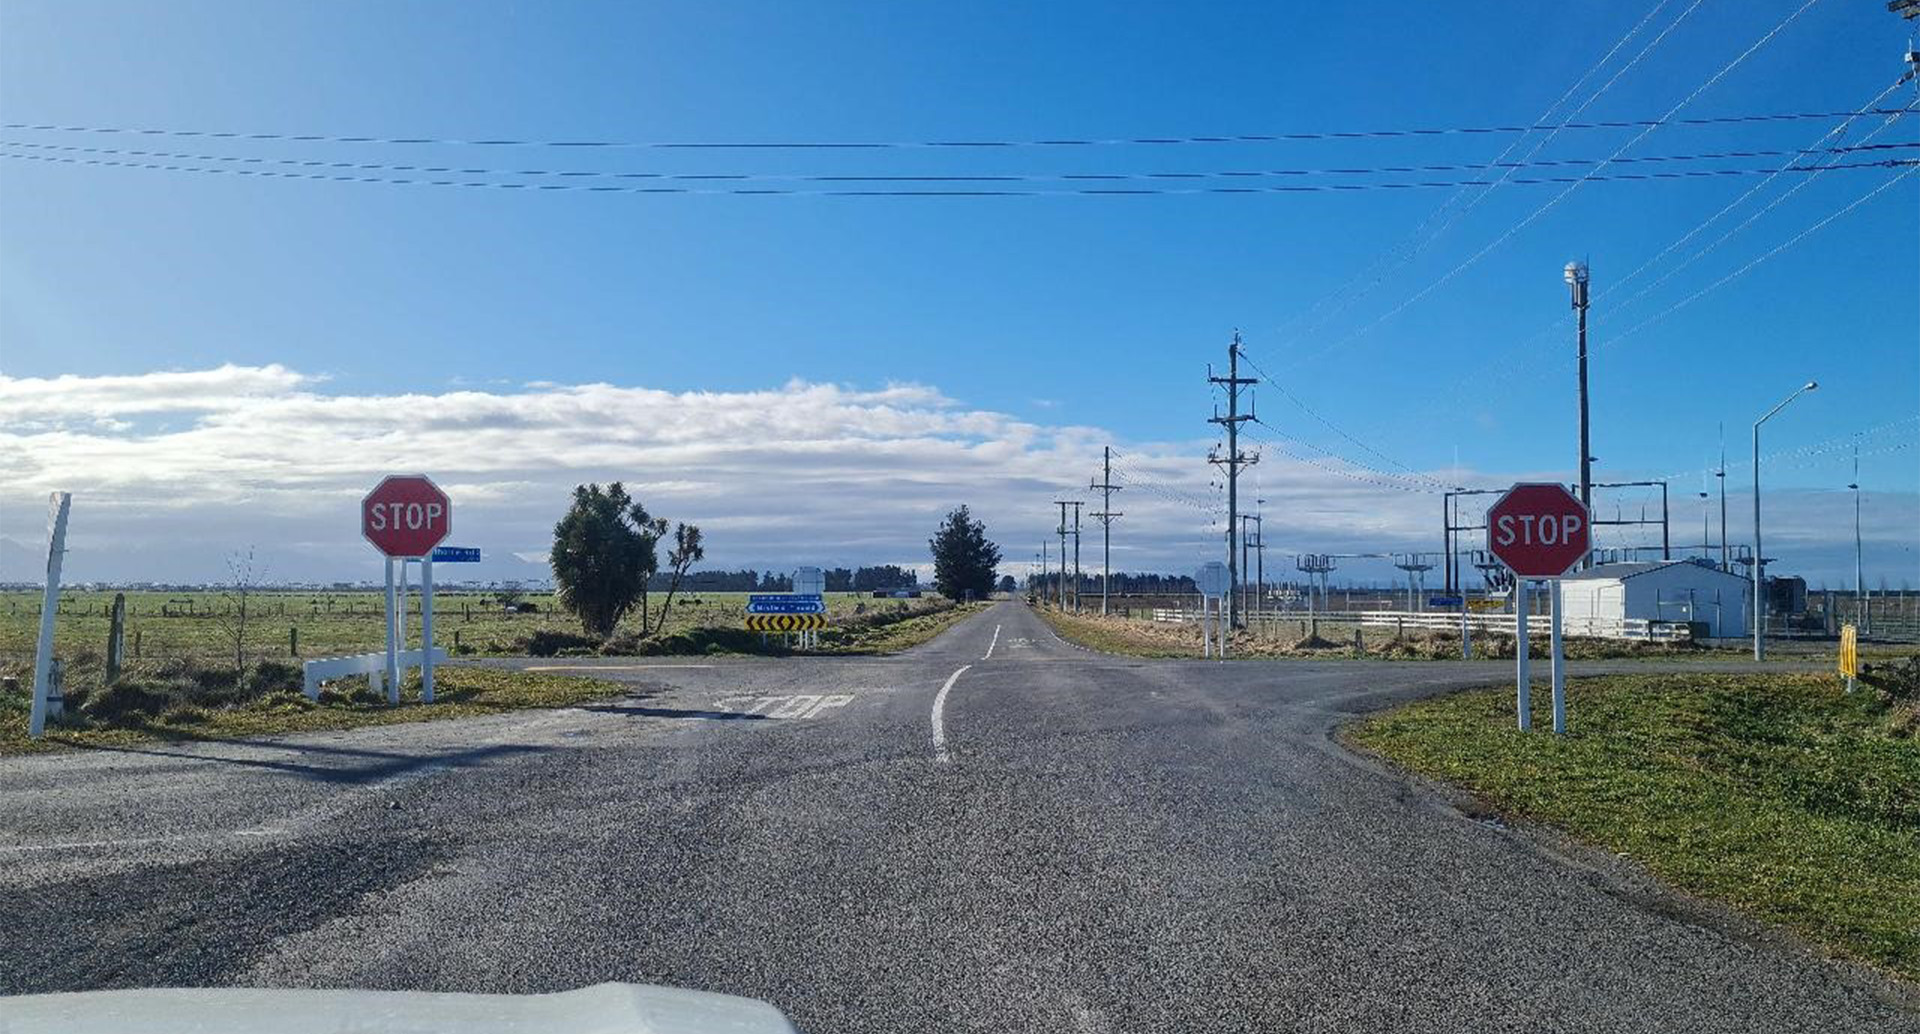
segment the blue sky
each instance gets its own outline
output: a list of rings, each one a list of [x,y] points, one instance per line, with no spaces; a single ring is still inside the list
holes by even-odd
[[[522,392],[528,381],[757,396],[797,379],[869,393],[907,382],[937,391],[934,404],[1035,428],[1032,479],[1062,450],[1060,485],[1084,484],[1085,445],[1109,440],[1168,462],[1166,481],[1206,494],[1207,468],[1190,460],[1210,441],[1205,373],[1237,326],[1253,359],[1344,436],[1270,389],[1259,393],[1261,415],[1319,463],[1427,471],[1444,480],[1567,473],[1574,457],[1563,262],[1584,256],[1594,267],[1594,448],[1604,477],[1674,474],[1676,494],[1697,490],[1723,421],[1737,457],[1752,419],[1809,376],[1824,386],[1769,425],[1769,453],[1871,429],[1862,479],[1888,497],[1894,577],[1914,574],[1920,392],[1920,175],[1910,177],[1670,315],[1661,314],[1893,178],[1900,170],[1830,171],[1643,295],[1634,295],[1805,176],[1788,173],[1608,300],[1610,285],[1760,181],[1757,176],[1584,184],[1433,290],[1421,293],[1565,189],[1557,185],[1250,195],[951,198],[599,194],[299,181],[53,163],[0,157],[0,375],[25,380],[287,366],[329,398]],[[0,106],[7,122],[325,135],[642,142],[1122,138],[1530,124],[1646,15],[1646,25],[1561,108],[1595,120],[1658,118],[1799,7],[1802,0],[1478,5],[1419,20],[1345,5],[951,4],[90,4],[10,2],[0,14]],[[504,171],[649,172],[776,176],[1208,172],[1485,163],[1518,138],[1484,135],[1272,143],[828,151],[532,148],[258,142],[9,130],[10,155],[78,156],[49,146]],[[1876,3],[1821,0],[1678,112],[1679,118],[1855,110],[1898,77],[1906,27]],[[1656,129],[1626,157],[1806,148],[1840,123],[1831,119]],[[1567,130],[1544,142],[1535,159],[1607,158],[1641,130]],[[1780,464],[1780,487],[1830,493],[1851,477],[1828,449]],[[1449,200],[1473,205],[1408,261],[1367,273]],[[994,507],[1009,537],[1038,538],[1052,486],[1034,484],[1032,515],[1011,495]],[[157,435],[193,417],[118,410],[111,436]],[[918,528],[843,549],[849,560],[899,560],[922,533]],[[1184,565],[1192,537],[1169,523],[1141,564]],[[1636,168],[1779,167],[1777,155]],[[1880,131],[1875,143],[1914,142],[1919,114]],[[770,563],[785,546],[771,542],[717,554]],[[0,508],[14,527],[40,504],[10,497]],[[1662,41],[1591,101],[1601,85],[1663,31]],[[500,541],[538,545],[532,516]],[[855,489],[887,498],[892,470]],[[1372,287],[1329,313],[1328,292]],[[1330,520],[1370,504],[1341,496]],[[1366,182],[1327,175],[1261,182]],[[709,522],[742,515],[697,505]],[[1914,103],[1911,84],[1881,104]],[[751,415],[725,433],[755,436]]]

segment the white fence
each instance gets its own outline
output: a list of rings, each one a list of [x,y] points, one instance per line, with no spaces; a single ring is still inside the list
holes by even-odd
[[[309,660],[303,664],[303,692],[310,699],[317,699],[321,681],[355,675],[368,675],[373,692],[383,692],[387,655],[383,652]],[[423,651],[416,649],[399,653],[399,668],[404,673],[408,667],[418,667],[423,661]],[[445,648],[436,647],[432,650],[434,663],[438,665],[447,659]]]
[[[1458,632],[1462,621],[1458,612],[1363,611],[1308,613],[1303,612],[1244,614],[1238,615],[1256,629],[1260,624],[1315,622],[1394,628],[1398,630],[1426,630]],[[1687,623],[1630,619],[1568,618],[1562,628],[1566,636],[1664,642],[1691,640],[1691,629]],[[1473,632],[1515,635],[1516,619],[1512,613],[1468,613],[1466,623]],[[1190,624],[1199,620],[1199,610],[1163,608],[1153,610],[1153,621]],[[1546,615],[1531,615],[1528,630],[1530,639],[1549,637],[1549,625]]]

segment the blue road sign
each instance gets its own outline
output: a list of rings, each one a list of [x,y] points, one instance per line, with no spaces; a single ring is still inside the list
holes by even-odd
[[[475,563],[481,561],[481,550],[476,547],[436,546],[431,553],[431,560],[436,563]]]
[[[1455,595],[1456,596],[1430,596],[1427,601],[1428,607],[1458,607],[1463,606],[1465,602],[1464,597]]]
[[[827,611],[823,598],[817,595],[779,594],[750,594],[747,610],[748,614],[823,614]]]

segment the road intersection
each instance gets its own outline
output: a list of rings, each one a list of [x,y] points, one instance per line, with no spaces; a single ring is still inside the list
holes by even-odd
[[[0,887],[8,929],[0,944],[0,992],[164,985],[338,986],[503,992],[560,990],[608,980],[666,983],[768,999],[808,1031],[1238,1031],[1325,1030],[1920,1031],[1920,1013],[1876,979],[1675,899],[1622,865],[1471,816],[1435,793],[1340,746],[1331,735],[1343,721],[1391,702],[1503,677],[1501,663],[1152,661],[1103,655],[1063,642],[1023,604],[994,605],[914,651],[879,658],[570,659],[485,662],[595,674],[631,687],[628,696],[582,707],[234,744],[161,744],[0,760]]]

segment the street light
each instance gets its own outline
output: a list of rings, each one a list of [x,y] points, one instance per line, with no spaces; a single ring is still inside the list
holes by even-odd
[[[1801,394],[1818,388],[1817,381],[1809,381],[1775,406],[1754,423],[1752,435],[1754,536],[1752,574],[1753,606],[1753,652],[1755,661],[1764,660],[1764,644],[1763,557],[1761,541],[1760,500],[1760,462],[1759,443],[1761,426]]]

